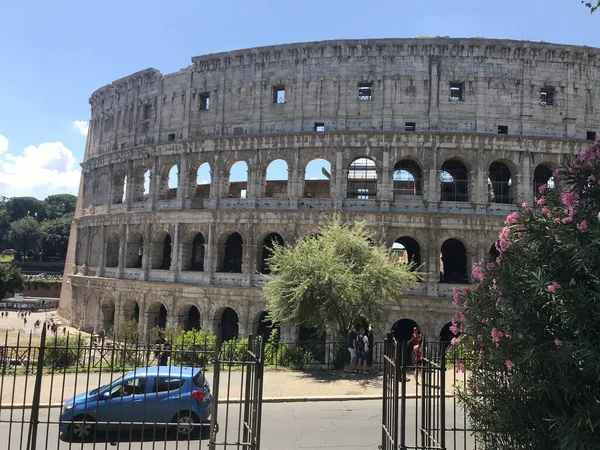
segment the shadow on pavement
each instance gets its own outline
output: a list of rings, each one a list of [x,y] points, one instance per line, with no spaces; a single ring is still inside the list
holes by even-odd
[[[355,382],[359,385],[366,388],[367,387],[377,388],[382,387],[382,374],[378,371],[372,371],[365,374],[361,372],[355,373],[346,372],[341,370],[337,371],[327,370],[317,370],[304,372],[299,375],[299,378],[304,379],[308,379],[320,383],[332,383],[344,380]]]
[[[113,446],[120,442],[130,443],[131,442],[179,442],[183,444],[188,443],[188,438],[183,438],[179,437],[174,429],[170,429],[164,426],[159,425],[155,426],[147,426],[142,429],[124,426],[120,429],[106,431],[102,430],[98,430],[91,436],[83,441],[87,443],[99,443],[113,445]],[[194,433],[189,437],[189,441],[208,440],[210,435],[210,426],[203,426],[202,429]],[[70,441],[68,436],[63,433],[60,437],[61,441],[77,443],[82,441]]]

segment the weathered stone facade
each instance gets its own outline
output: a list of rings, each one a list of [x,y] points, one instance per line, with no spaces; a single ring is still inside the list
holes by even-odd
[[[145,334],[156,324],[198,325],[216,329],[224,325],[224,308],[236,311],[240,336],[256,332],[264,305],[260,290],[265,281],[265,248],[274,238],[287,243],[313,231],[336,210],[344,220],[366,220],[378,238],[390,246],[397,241],[409,257],[421,264],[425,279],[403,297],[401,309],[390,312],[385,332],[399,319],[413,319],[428,336],[439,336],[452,314],[452,288],[469,284],[471,263],[487,259],[505,216],[520,204],[532,200],[537,187],[547,182],[564,157],[581,151],[600,128],[600,49],[506,40],[426,38],[303,43],[251,49],[194,57],[191,66],[167,76],[152,68],[133,74],[96,91],[90,98],[92,111],[76,217],[73,226],[59,313],[75,326],[96,330],[123,319],[137,317]],[[241,160],[247,165],[247,181],[230,181],[230,168]],[[316,159],[323,159],[322,180],[307,179],[307,164]],[[283,160],[287,169],[277,181],[267,178],[267,168],[275,160]],[[211,182],[198,181],[198,169],[209,165]],[[282,331],[289,340],[297,334],[296,328]],[[237,319],[227,310],[228,323]]]

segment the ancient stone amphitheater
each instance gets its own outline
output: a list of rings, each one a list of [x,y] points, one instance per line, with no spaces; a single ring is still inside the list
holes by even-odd
[[[425,274],[418,287],[404,294],[401,307],[389,312],[389,322],[377,335],[393,329],[402,336],[416,323],[429,338],[447,337],[453,288],[471,283],[471,263],[489,258],[505,216],[524,202],[531,202],[540,184],[553,183],[552,172],[567,156],[581,151],[600,129],[600,49],[519,41],[482,39],[418,38],[313,42],[256,48],[194,57],[190,66],[167,76],[152,68],[132,74],[99,89],[90,96],[91,116],[76,218],[73,224],[59,313],[75,326],[97,332],[120,320],[137,319],[145,336],[156,325],[219,330],[225,338],[265,332],[263,286],[269,269],[265,262],[272,242],[288,243],[315,230],[337,210],[345,221],[368,221],[376,237],[421,266]],[[286,340],[308,337],[311,329],[292,326],[280,330]]]

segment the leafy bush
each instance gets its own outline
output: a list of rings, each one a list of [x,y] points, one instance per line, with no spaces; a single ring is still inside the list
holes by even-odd
[[[83,361],[89,344],[88,340],[79,335],[75,337],[71,336],[68,338],[64,336],[56,335],[46,340],[46,348],[44,356],[45,364],[55,368],[66,368]]]
[[[139,326],[138,322],[131,320],[126,321],[122,321],[116,324],[107,331],[108,336],[112,338],[114,342],[118,342],[126,347],[136,346],[140,338]]]
[[[508,216],[497,243],[498,257],[486,265],[475,264],[472,275],[481,283],[471,291],[455,292],[454,304],[461,309],[454,319],[453,332],[462,334],[458,344],[466,354],[475,352],[468,388],[459,391],[459,397],[467,409],[471,426],[483,440],[485,448],[536,449],[596,449],[600,440],[600,292],[600,230],[598,220],[600,208],[600,143],[595,143],[554,175],[555,189],[543,185],[533,205],[523,204],[519,212]]]
[[[173,346],[173,350],[171,360],[173,364],[180,365],[198,367],[202,367],[214,363],[214,354],[216,343],[216,336],[212,330],[192,330],[179,333],[172,342]]]

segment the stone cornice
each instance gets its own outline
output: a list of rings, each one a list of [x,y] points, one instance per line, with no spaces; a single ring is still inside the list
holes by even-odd
[[[127,161],[167,155],[209,152],[243,151],[260,149],[265,150],[274,149],[278,150],[307,148],[307,149],[372,147],[391,148],[406,146],[420,147],[424,146],[437,147],[447,144],[460,145],[464,148],[557,153],[562,154],[570,154],[581,151],[590,142],[582,139],[511,135],[504,135],[477,133],[445,132],[408,132],[386,131],[368,131],[352,132],[348,131],[319,133],[306,132],[279,134],[269,134],[202,138],[138,146],[122,150],[118,150],[89,158],[80,164],[85,172],[114,163],[123,163]]]

